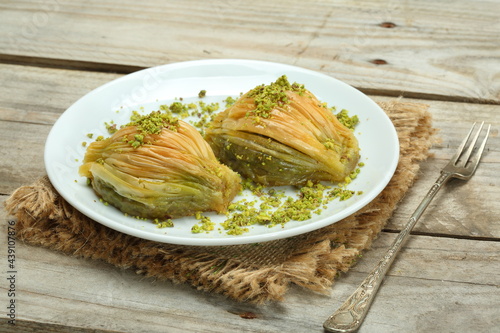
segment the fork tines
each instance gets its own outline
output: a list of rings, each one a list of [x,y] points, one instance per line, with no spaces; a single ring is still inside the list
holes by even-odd
[[[476,143],[482,130],[484,125],[484,120],[480,125],[477,131],[466,152],[464,154],[464,150],[477,123],[473,124],[469,132],[460,145],[457,149],[457,151],[453,157],[454,164],[457,164],[460,160],[462,163],[461,167],[465,167],[468,162],[474,162],[479,159],[483,152],[490,131],[491,125],[488,125],[485,137],[482,142],[477,153],[473,159],[469,161],[471,155],[476,145]]]

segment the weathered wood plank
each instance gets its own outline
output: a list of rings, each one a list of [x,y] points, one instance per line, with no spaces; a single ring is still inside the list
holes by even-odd
[[[0,61],[39,63],[55,67],[61,59],[61,66],[79,66],[101,70],[126,70],[127,66],[137,68],[188,60],[212,58],[249,58],[293,64],[324,72],[371,93],[400,94],[441,99],[469,99],[500,102],[500,93],[498,57],[500,53],[498,14],[498,1],[478,1],[472,6],[465,0],[446,2],[424,1],[390,2],[369,1],[355,2],[351,1],[335,2],[320,0],[266,1],[229,1],[207,2],[192,0],[167,2],[158,0],[143,2],[109,0],[77,2],[65,0],[45,0],[31,1],[11,0],[2,2],[0,16],[4,28],[0,33]]]
[[[2,318],[0,321],[0,333],[12,333],[13,331],[25,333],[30,332],[59,333],[112,333],[117,331],[105,330],[92,328],[84,328],[67,325],[50,324],[48,323],[25,320],[17,320],[14,326],[10,325],[7,319]]]
[[[43,156],[44,152],[44,144],[51,127],[44,125],[37,125],[26,123],[20,123],[0,121],[0,150],[5,157],[0,160],[0,194],[9,194],[20,186],[29,184],[41,176],[45,174],[45,169]]]
[[[415,227],[414,231],[427,234],[446,235],[452,230],[454,235],[460,235],[468,237],[489,238],[496,238],[500,236],[497,224],[500,208],[498,201],[499,196],[498,163],[481,163],[473,178],[466,182],[459,180],[453,180],[444,187],[429,206]],[[428,163],[423,164],[419,180],[411,188],[387,225],[387,229],[400,230],[403,224],[409,219],[411,215],[439,175],[440,169],[445,165],[447,161],[430,159]]]
[[[2,87],[0,94],[0,151],[8,157],[0,160],[0,193],[5,194],[9,193],[22,184],[27,184],[38,178],[45,173],[43,155],[45,141],[52,126],[64,110],[85,94],[95,88],[118,77],[114,74],[31,67],[6,65],[2,64],[0,68],[0,80]]]
[[[0,94],[0,120],[27,122],[52,125],[64,110],[88,92],[123,75],[105,73],[65,70],[57,70],[45,68],[0,64],[0,80],[2,87]]]
[[[261,306],[237,303],[220,296],[200,292],[188,286],[146,279],[130,271],[120,270],[98,261],[78,259],[48,250],[16,243],[16,288],[17,320],[128,332],[282,332],[322,332],[321,323],[355,288],[384,253],[396,235],[384,233],[374,242],[373,249],[364,255],[349,273],[341,275],[329,296],[318,295],[292,287],[284,303]],[[392,268],[360,332],[421,332],[433,327],[442,332],[464,331],[489,332],[498,325],[500,300],[497,291],[500,284],[499,264],[500,242],[495,242],[413,236]],[[0,285],[0,304],[8,302],[5,280]],[[1,233],[5,236],[5,215],[0,213]],[[245,313],[255,314],[255,319],[243,319]],[[0,254],[0,262],[6,262],[6,254],[4,250]]]

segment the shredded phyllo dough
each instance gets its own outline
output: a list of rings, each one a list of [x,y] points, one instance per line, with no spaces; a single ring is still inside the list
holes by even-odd
[[[133,114],[131,122],[117,131],[109,138],[91,143],[88,147],[83,164],[80,168],[80,174],[88,178],[95,191],[106,202],[111,204],[127,214],[133,216],[162,220],[160,226],[169,225],[162,222],[166,219],[195,214],[200,211],[214,211],[220,213],[225,212],[229,204],[241,188],[239,176],[227,167],[219,163],[210,147],[195,128],[185,122],[160,111],[155,111],[147,115]]]
[[[230,235],[240,235],[249,231],[253,225],[282,226],[291,221],[305,221],[322,212],[332,200],[342,201],[363,193],[346,188],[359,173],[364,163],[359,162],[359,147],[353,132],[360,119],[349,115],[347,110],[336,111],[320,101],[301,84],[290,83],[284,74],[271,84],[258,86],[237,98],[230,96],[223,100],[225,111],[220,112],[220,103],[206,103],[207,90],[198,92],[198,101],[185,103],[182,97],[149,113],[133,111],[128,124],[119,127],[112,121],[104,124],[111,136],[106,138],[89,133],[86,138],[96,140],[91,143],[81,142],[87,149],[80,174],[88,178],[88,183],[100,197],[101,202],[115,206],[129,216],[152,221],[159,228],[174,228],[174,218],[192,215],[198,222],[191,227],[191,233],[223,232]],[[217,226],[205,212],[225,213],[225,220]],[[296,186],[295,196],[286,195],[283,189],[275,187],[282,185]],[[233,200],[240,193],[239,199]]]
[[[357,140],[352,130],[342,124],[327,106],[301,85],[289,83],[285,75],[273,83],[256,87],[239,98],[233,105],[217,115],[206,131],[206,138],[219,160],[246,178],[250,178],[257,183],[270,186],[289,185],[302,185],[308,182],[329,181],[336,182],[343,181],[354,169],[359,159],[359,149]]]

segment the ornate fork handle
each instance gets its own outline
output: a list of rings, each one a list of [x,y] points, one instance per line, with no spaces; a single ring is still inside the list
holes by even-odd
[[[323,326],[326,331],[331,332],[354,332],[358,329],[367,313],[370,306],[387,272],[400,249],[406,242],[409,237],[411,231],[427,207],[441,187],[452,177],[452,173],[442,171],[440,176],[436,181],[408,221],[385,255],[374,269],[349,298],[345,301],[343,305],[324,322]]]

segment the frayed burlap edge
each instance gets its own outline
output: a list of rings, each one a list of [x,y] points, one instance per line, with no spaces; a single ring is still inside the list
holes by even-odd
[[[429,149],[432,144],[434,131],[431,125],[431,118],[426,105],[400,102],[396,100],[380,104],[391,119],[397,130],[400,141],[400,160],[395,174],[383,192],[367,206],[355,214],[337,223],[303,235],[264,243],[218,247],[203,247],[163,244],[137,238],[112,230],[88,218],[69,205],[53,188],[47,177],[43,177],[31,185],[18,188],[6,201],[6,211],[16,218],[17,238],[29,244],[41,246],[84,258],[102,260],[123,269],[132,269],[143,276],[169,280],[180,283],[187,283],[203,291],[219,293],[236,300],[257,303],[282,300],[290,284],[295,284],[316,292],[327,292],[339,272],[346,272],[356,260],[363,250],[368,249],[418,175],[420,162],[427,158]]]

